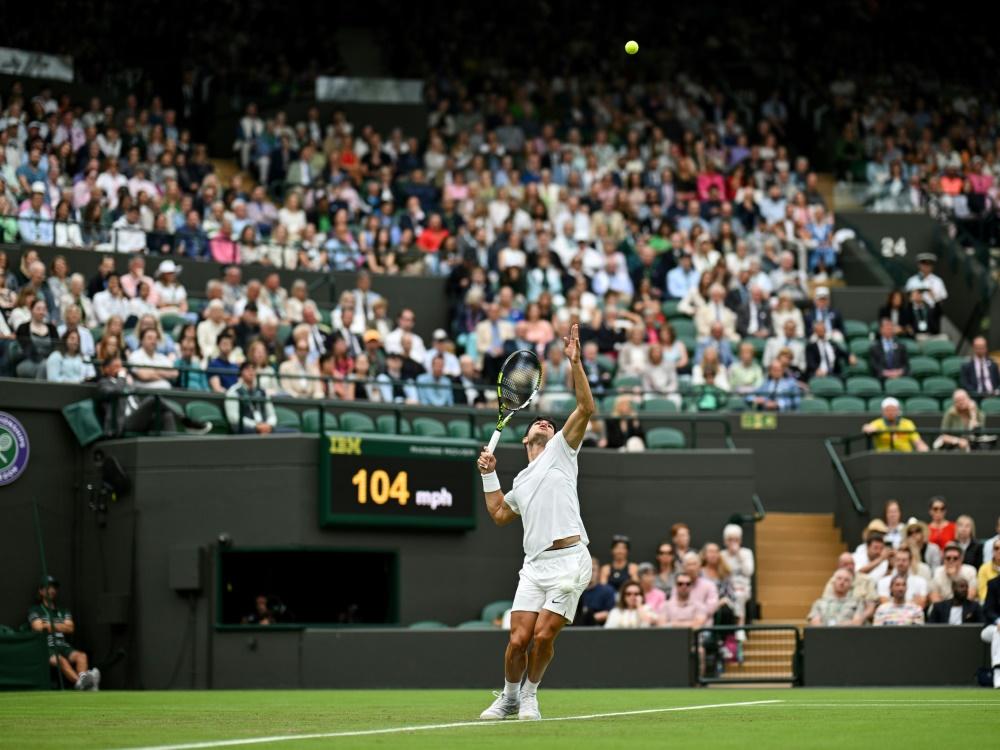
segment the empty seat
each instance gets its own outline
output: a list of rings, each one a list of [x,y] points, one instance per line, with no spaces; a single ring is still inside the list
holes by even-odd
[[[922,387],[923,394],[931,397],[941,399],[951,397],[957,387],[957,382],[953,378],[941,376],[934,376],[923,380]]]
[[[619,375],[614,379],[613,384],[615,388],[623,389],[628,388],[635,388],[641,386],[641,378],[633,375]]]
[[[942,360],[956,355],[956,346],[951,340],[930,340],[922,343],[920,348],[923,355]]]
[[[910,338],[899,337],[895,340],[906,350],[909,357],[911,357],[919,355],[921,350],[920,345],[914,340]]]
[[[863,357],[867,358],[871,344],[870,340],[858,338],[849,341],[849,348],[851,353],[855,354],[859,358]]]
[[[925,396],[913,396],[906,400],[904,406],[904,414],[908,415],[931,414],[935,414],[940,413],[941,407],[937,399],[932,398]]]
[[[686,439],[684,433],[678,429],[667,427],[658,427],[647,431],[646,436],[646,444],[649,449],[682,449],[686,447]]]
[[[915,378],[909,377],[900,377],[885,381],[884,388],[886,395],[902,398],[919,395],[921,391],[920,384]]]
[[[79,444],[84,447],[103,437],[103,430],[96,413],[93,399],[84,399],[84,400],[68,404],[62,408],[62,413]]]
[[[662,303],[661,308],[664,315],[667,319],[671,319],[679,315],[678,307],[681,300],[667,300]]]
[[[415,622],[409,625],[409,629],[444,629],[448,627],[445,623],[437,621],[428,620],[426,621],[421,621]]]
[[[480,620],[491,623],[502,618],[503,614],[513,606],[513,602],[509,600],[497,600],[484,605],[481,613]]]
[[[278,420],[277,425],[287,430],[301,431],[301,424],[299,415],[295,410],[282,406],[275,406],[275,412]]]
[[[734,412],[741,412],[746,410],[748,406],[744,396],[736,394],[731,394],[726,401],[726,410]]]
[[[853,319],[847,319],[843,321],[845,337],[849,340],[859,338],[868,338],[869,333],[868,324],[862,321]]]
[[[932,358],[924,356],[918,356],[910,359],[909,366],[910,376],[920,379],[941,374],[941,366],[939,362]]]
[[[842,381],[837,377],[815,377],[809,381],[809,389],[817,397],[829,398],[841,395],[844,395],[844,386]]]
[[[413,433],[418,436],[429,437],[447,437],[448,433],[447,429],[443,423],[436,419],[425,417],[418,417],[412,420]]]
[[[356,412],[345,412],[340,415],[339,421],[341,430],[351,432],[373,433],[377,431],[374,421],[371,417],[365,414]]]
[[[466,621],[461,623],[456,626],[459,629],[472,629],[476,630],[489,629],[495,629],[493,623],[479,620],[472,620],[470,621]]]
[[[825,398],[819,397],[801,399],[798,405],[798,411],[804,413],[828,413],[831,409],[829,401]]]
[[[961,368],[966,359],[960,356],[948,356],[940,362],[941,370],[941,375],[958,379],[960,375]]]
[[[876,413],[876,414],[881,412],[881,404],[885,397],[874,397],[867,400],[867,410],[872,413]]]
[[[654,397],[646,400],[641,404],[642,411],[650,413],[676,413],[680,410],[677,405],[673,400],[665,398]]]
[[[846,383],[846,391],[847,395],[854,396],[861,398],[869,398],[882,395],[882,385],[876,378],[869,376],[851,376]]]
[[[994,397],[986,398],[980,403],[980,407],[984,414],[1000,414],[1000,398]]]
[[[185,406],[185,412],[188,418],[196,421],[208,423],[212,425],[211,433],[230,433],[230,427],[220,407],[212,402],[195,400],[188,402]]]
[[[472,428],[468,420],[453,420],[448,423],[447,427],[448,435],[453,438],[464,439],[472,439]]]
[[[558,413],[563,413],[568,414],[575,409],[576,403],[575,398],[564,398],[552,402],[551,407],[553,412]]]
[[[302,415],[302,429],[304,433],[318,434],[321,432],[320,425],[320,409],[312,409],[305,411]],[[337,430],[338,428],[338,419],[336,414],[327,411],[323,413],[323,422],[322,426],[327,432]]]
[[[867,406],[864,400],[855,396],[840,396],[833,398],[830,402],[830,407],[832,412],[837,413],[863,413],[867,411]]]
[[[188,318],[184,315],[173,313],[163,313],[160,317],[160,322],[163,330],[173,338],[177,338],[178,328],[188,322]]]
[[[870,375],[871,373],[869,363],[867,359],[867,355],[857,357],[855,362],[852,364],[848,364],[845,370],[845,375],[849,377],[857,375]]]
[[[675,332],[676,338],[684,338],[688,337],[695,338],[697,334],[694,321],[689,318],[675,318],[669,321]]]

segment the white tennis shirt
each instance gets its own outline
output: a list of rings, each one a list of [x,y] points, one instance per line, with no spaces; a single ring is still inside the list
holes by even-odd
[[[549,441],[541,454],[514,478],[512,489],[504,495],[504,502],[521,517],[523,526],[523,543],[526,564],[551,546],[554,540],[579,535],[583,544],[590,544],[582,520],[577,492],[578,452],[569,446],[561,430]]]

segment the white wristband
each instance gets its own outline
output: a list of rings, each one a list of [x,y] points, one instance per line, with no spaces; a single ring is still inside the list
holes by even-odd
[[[502,488],[497,474],[494,470],[492,473],[482,475],[483,488],[486,493],[498,491]]]

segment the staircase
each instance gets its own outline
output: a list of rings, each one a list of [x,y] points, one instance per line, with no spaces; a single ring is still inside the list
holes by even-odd
[[[760,604],[763,618],[759,624],[773,624],[784,623],[802,625],[813,601],[820,596],[826,583],[836,568],[838,555],[845,550],[839,531],[834,524],[832,514],[810,514],[768,513],[766,518],[756,526],[757,599]]]

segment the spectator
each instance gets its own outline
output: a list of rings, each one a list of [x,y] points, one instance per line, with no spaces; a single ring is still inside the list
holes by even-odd
[[[933,272],[937,257],[932,253],[922,253],[917,255],[918,272],[907,280],[904,290],[909,292],[916,288],[921,288],[928,305],[938,305],[944,302],[948,297],[947,289],[942,279]]]
[[[886,526],[885,537],[886,544],[896,549],[903,541],[906,535],[906,526],[902,521],[902,516],[901,507],[898,501],[894,499],[886,500],[883,511],[882,518]]]
[[[877,591],[876,583],[872,576],[856,572],[855,567],[855,558],[848,552],[843,552],[838,559],[838,570],[842,569],[847,571],[853,576],[853,582],[850,590],[849,596],[863,603],[863,613],[862,622],[869,622],[880,601]],[[828,598],[833,596],[834,577],[832,576],[824,588],[823,597]]]
[[[68,290],[60,302],[60,308],[63,313],[63,323],[67,322],[69,308],[75,305],[78,309],[78,323],[88,327],[97,323],[92,302],[85,289],[84,277],[80,273],[75,273],[70,276]],[[84,350],[87,351],[87,342],[84,338]]]
[[[877,593],[883,603],[889,601],[891,594],[890,589],[891,581],[900,578],[906,580],[905,601],[914,603],[922,609],[927,604],[928,588],[928,581],[921,576],[914,573],[911,569],[913,558],[913,552],[905,546],[893,551],[893,566],[891,575],[886,575],[877,581]]]
[[[909,317],[909,309],[906,304],[902,291],[897,289],[890,292],[884,305],[879,308],[878,315],[878,321],[889,320],[892,325],[892,331],[895,336],[903,335],[908,330],[912,330],[912,321]]]
[[[157,351],[159,340],[159,333],[157,327],[150,327],[143,329],[140,335],[139,347],[128,356],[132,379],[144,388],[167,389],[172,387],[171,382],[177,379],[179,375],[178,370],[172,368],[172,362],[168,356]]]
[[[879,336],[872,344],[869,350],[869,363],[873,374],[880,379],[892,379],[907,375],[909,371],[907,350],[895,339],[894,326],[889,319],[882,319],[880,323]]]
[[[201,227],[201,222],[198,212],[194,210],[189,210],[186,215],[184,226],[177,230],[174,237],[175,247],[175,252],[180,255],[197,260],[207,260],[209,256],[209,240],[207,235]]]
[[[990,583],[1000,575],[1000,543],[994,542],[992,548],[988,547],[984,548],[984,558],[988,548],[990,551],[990,559],[985,561],[980,567],[977,574],[977,584],[976,589],[981,600],[985,605],[987,597],[987,588]]]
[[[856,548],[853,554],[855,565],[855,573],[868,575],[874,580],[879,580],[888,573],[890,561],[894,550],[892,546],[887,544],[884,536],[885,524],[878,519],[871,522],[866,529],[863,536],[863,543]]]
[[[700,276],[699,272],[693,268],[693,257],[687,252],[681,252],[678,257],[678,265],[668,272],[666,278],[667,297],[670,299],[679,300],[685,299],[691,291],[697,289]]]
[[[278,372],[283,391],[294,398],[322,398],[323,394],[319,371],[317,363],[309,359],[310,350],[308,338],[304,332],[294,336],[293,355],[280,364]]]
[[[832,592],[830,596],[824,596],[814,602],[807,617],[808,624],[815,626],[830,626],[861,625],[864,621],[865,609],[862,601],[850,595],[853,583],[853,576],[849,570],[840,567],[834,574],[832,582]]]
[[[989,582],[985,595],[983,609],[986,626],[981,632],[981,641],[990,644],[991,656],[990,664],[992,668],[994,689],[1000,688],[1000,578],[995,578]],[[1000,550],[1000,545],[996,548]]]
[[[440,356],[444,362],[443,374],[449,378],[455,378],[461,374],[461,368],[458,360],[451,348],[447,333],[444,329],[438,328],[432,334],[432,348],[428,350],[422,364],[427,371],[431,370],[432,359]]]
[[[48,321],[48,310],[45,300],[37,296],[30,305],[30,319],[16,327],[15,333],[22,356],[14,368],[18,378],[44,379],[46,370],[46,361],[52,352],[57,351],[59,344],[59,337],[55,326]]]
[[[592,572],[588,586],[581,595],[580,600],[573,624],[579,626],[603,626],[616,603],[616,591],[610,586],[600,583],[600,564],[597,557],[592,556]]]
[[[753,284],[750,288],[750,295],[747,303],[741,306],[738,311],[736,325],[736,330],[741,337],[753,337],[765,339],[771,336],[773,331],[772,315],[763,290],[759,285]]]
[[[739,348],[739,359],[729,366],[728,373],[728,379],[731,390],[735,393],[745,395],[759,390],[764,381],[763,371],[755,358],[755,350],[752,344],[748,342],[742,342]]]
[[[146,235],[140,222],[140,212],[137,204],[131,203],[125,211],[112,225],[112,249],[121,253],[140,253],[146,249]]]
[[[768,377],[754,394],[747,397],[747,402],[759,410],[783,412],[797,410],[800,398],[800,390],[797,382],[786,374],[785,367],[780,359],[773,359],[768,368]]]
[[[933,574],[929,589],[929,602],[936,603],[952,598],[954,585],[959,580],[963,580],[967,585],[966,595],[977,599],[977,568],[963,563],[963,548],[955,541],[946,544],[943,551],[943,564]]]
[[[618,592],[624,582],[638,580],[638,568],[637,564],[629,560],[630,544],[629,537],[622,535],[616,535],[612,537],[611,549],[611,562],[603,565],[600,572],[601,583],[609,585]]]
[[[193,433],[204,434],[211,430],[211,425],[188,418],[180,408],[169,401],[156,396],[138,396],[132,392],[133,381],[122,366],[120,357],[116,354],[105,359],[101,367],[101,376],[98,381],[95,408],[106,438],[119,437],[127,432],[136,433],[146,433],[152,430],[170,433],[177,432],[178,422]]]
[[[258,594],[255,598],[255,602],[254,611],[245,616],[241,620],[241,624],[245,625],[260,626],[264,627],[279,623],[279,618],[272,607],[268,596],[264,594]]]
[[[106,276],[106,288],[92,296],[95,317],[98,324],[106,325],[111,318],[116,316],[127,322],[131,315],[129,300],[122,289],[119,274],[112,272]]]
[[[813,335],[805,349],[805,374],[808,380],[814,377],[843,377],[853,357],[848,353],[830,337],[825,322],[817,319],[813,324]]]
[[[91,330],[82,324],[82,314],[80,305],[70,303],[63,306],[63,323],[57,327],[58,334],[63,337],[67,331],[73,330],[77,332],[79,336],[80,353],[84,359],[92,359],[95,353],[95,342]]]
[[[962,577],[958,577],[951,584],[952,593],[950,598],[938,602],[931,606],[927,622],[931,624],[959,625],[968,624],[980,624],[984,622],[983,610],[980,604],[974,597],[970,598],[969,593],[970,589],[968,581]]]
[[[134,255],[129,260],[129,272],[119,277],[120,286],[127,297],[134,298],[138,296],[141,284],[145,283],[152,287],[154,286],[154,280],[145,273],[145,258],[141,255]],[[154,304],[158,300],[154,295],[151,300]]]
[[[908,592],[907,578],[903,575],[896,575],[891,580],[886,580],[892,599],[885,601],[875,610],[873,622],[874,626],[895,626],[924,624],[924,618],[923,607],[911,602],[906,596]]]
[[[611,417],[605,420],[606,440],[606,447],[627,452],[638,452],[645,449],[645,431],[635,412],[633,404],[633,396],[620,396],[616,399]]]
[[[279,431],[276,413],[270,398],[256,383],[256,369],[252,363],[245,361],[239,367],[238,381],[226,389],[225,411],[227,420],[233,432],[239,434],[268,434]]]
[[[80,331],[75,328],[70,328],[61,336],[61,346],[50,354],[46,362],[46,378],[49,382],[72,383],[80,383],[86,380],[92,379],[95,375],[92,365],[84,360],[81,351],[81,342]]]
[[[176,384],[178,388],[202,392],[207,392],[211,390],[198,347],[197,341],[194,336],[183,336],[179,345],[179,353],[173,364],[173,368],[178,373]]]
[[[910,297],[907,314],[911,327],[907,333],[919,341],[924,341],[944,338],[947,341],[947,336],[941,334],[940,325],[941,312],[939,307],[935,304],[928,303],[925,295],[927,291],[922,287],[914,287],[910,292]]]
[[[752,579],[755,569],[755,558],[752,550],[742,546],[743,531],[741,526],[732,523],[726,525],[723,530],[723,547],[720,553],[722,559],[729,570],[734,599],[733,609],[739,624],[746,623],[746,604],[752,600]]]
[[[715,283],[709,289],[709,297],[707,303],[699,308],[694,317],[697,334],[702,338],[708,337],[714,325],[721,325],[723,335],[731,341],[739,341],[739,336],[736,332],[737,319],[735,314],[724,305],[725,289],[721,284]]]
[[[714,543],[708,543],[701,549],[700,558],[702,569],[702,576],[715,586],[717,594],[717,605],[714,622],[721,625],[732,625],[737,623],[735,607],[735,592],[732,585],[730,570],[722,558],[719,546]]]
[[[829,338],[841,345],[844,345],[844,328],[842,315],[830,306],[830,290],[826,287],[819,287],[815,290],[813,308],[804,320],[804,331],[813,331],[816,322],[824,322]]]
[[[787,348],[791,351],[794,365],[800,370],[805,370],[807,365],[805,353],[806,349],[804,341],[799,338],[796,333],[796,323],[791,319],[787,317],[781,325],[782,334],[773,336],[767,340],[762,359],[764,367],[769,367],[778,357],[781,351]]]
[[[617,606],[609,612],[604,627],[610,629],[619,629],[626,628],[631,629],[653,627],[657,622],[657,617],[646,604],[641,586],[636,580],[630,580],[621,586],[618,596]]]
[[[979,398],[1000,394],[1000,369],[995,361],[989,357],[987,341],[984,336],[975,337],[972,343],[973,353],[969,360],[961,365],[959,381],[961,388]]]
[[[418,388],[418,397],[421,404],[431,406],[453,406],[453,394],[452,381],[444,373],[444,366],[445,360],[443,355],[437,353],[431,361],[431,371],[423,373],[417,376],[416,381]]]
[[[978,442],[977,437],[995,441],[995,437],[964,434],[954,435],[948,433],[971,433],[985,427],[985,417],[981,410],[964,389],[958,389],[953,393],[952,404],[942,418],[941,428],[943,432],[933,443],[934,450],[951,449],[967,452],[971,449],[972,445]]]
[[[31,185],[29,202],[18,212],[18,229],[21,240],[25,243],[44,246],[53,244],[54,234],[51,211],[45,202],[46,190],[44,182],[35,181]]]
[[[928,526],[928,541],[942,549],[955,538],[956,526],[955,522],[947,520],[947,505],[945,499],[940,496],[933,496],[929,504],[931,520]]]
[[[205,308],[205,318],[197,326],[197,339],[199,348],[205,357],[214,358],[218,353],[218,344],[219,336],[225,331],[227,324],[224,304],[221,299],[212,299]]]
[[[651,613],[658,616],[661,611],[666,599],[663,591],[655,586],[656,576],[654,567],[651,563],[645,562],[638,565],[638,578],[643,594],[644,603]]]
[[[649,345],[646,340],[646,332],[642,325],[636,324],[629,329],[626,342],[620,348],[618,354],[618,375],[641,377],[648,364],[648,349]]]
[[[385,403],[400,403],[415,404],[419,403],[418,393],[412,378],[404,370],[404,358],[401,352],[389,353],[386,359],[386,370],[375,378],[379,384],[380,400]]]
[[[397,327],[386,336],[384,347],[387,353],[402,352],[402,339],[404,334],[410,334],[412,341],[410,356],[418,362],[422,362],[426,357],[427,351],[422,338],[414,332],[415,314],[412,309],[404,308],[400,313],[397,319]]]
[[[983,546],[976,538],[976,527],[973,519],[967,515],[960,515],[956,520],[956,533],[955,542],[959,545],[963,555],[963,563],[971,566],[977,571],[983,560]]]
[[[882,417],[863,425],[862,430],[864,434],[872,436],[871,440],[874,450],[878,452],[925,452],[929,450],[912,421],[901,417],[899,401],[892,397],[886,397],[881,404]]]
[[[226,328],[217,336],[215,348],[215,356],[209,359],[207,370],[209,375],[209,385],[214,393],[225,393],[237,382],[239,375],[239,366],[234,355],[235,341],[233,333]]]
[[[720,323],[715,322],[710,325],[708,336],[699,340],[695,356],[695,365],[703,365],[703,360],[706,352],[711,349],[718,355],[718,364],[726,368],[735,361],[730,340],[725,335],[723,327]]]
[[[928,541],[928,531],[927,524],[912,517],[907,521],[906,530],[906,538],[900,548],[907,547],[911,550],[914,564],[922,562],[932,571],[942,564],[941,549],[935,544]],[[929,571],[925,577],[929,580],[930,576]]]
[[[654,585],[663,592],[666,598],[670,598],[673,590],[674,581],[678,571],[677,562],[674,553],[673,545],[668,541],[663,541],[657,546],[655,580]]]
[[[689,353],[687,347],[684,342],[677,337],[674,327],[668,322],[663,322],[659,331],[659,342],[663,349],[664,358],[672,362],[678,372],[686,372],[689,366]]]
[[[683,554],[681,558],[683,572],[691,579],[692,583],[690,594],[693,600],[700,605],[707,617],[713,618],[719,606],[719,600],[717,586],[705,576],[702,570],[702,564],[700,556],[697,552],[690,551]]]
[[[703,627],[710,619],[710,615],[692,594],[695,579],[685,571],[677,574],[674,583],[673,593],[665,603],[658,624],[669,627],[697,629]],[[714,587],[708,584],[710,588],[714,591]]]
[[[29,609],[27,619],[32,631],[39,633],[46,633],[50,664],[58,669],[73,685],[76,690],[98,690],[101,677],[100,671],[96,668],[90,668],[87,654],[75,648],[69,642],[66,636],[72,636],[75,631],[75,623],[70,611],[59,606],[57,600],[60,584],[52,575],[45,575],[38,590],[37,603]]]

